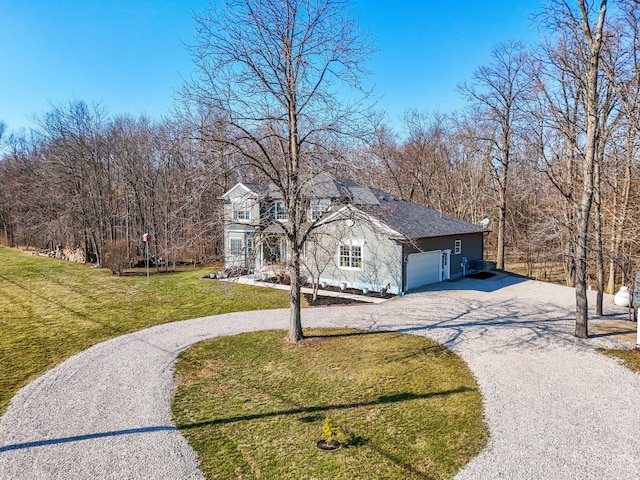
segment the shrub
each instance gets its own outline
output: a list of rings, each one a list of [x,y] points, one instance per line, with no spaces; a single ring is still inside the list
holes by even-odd
[[[322,429],[323,435],[323,439],[328,443],[336,441],[344,442],[345,436],[339,427],[335,425],[330,417],[326,417],[324,421]]]
[[[124,270],[129,264],[128,246],[126,241],[122,239],[113,240],[107,241],[104,251],[104,266],[110,269],[112,273],[121,276]]]

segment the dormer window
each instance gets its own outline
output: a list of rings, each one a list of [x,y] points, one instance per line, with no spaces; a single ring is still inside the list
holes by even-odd
[[[331,204],[330,200],[324,199],[318,200],[311,200],[309,210],[309,217],[310,221],[315,221],[322,217],[326,213],[329,208]]]
[[[237,200],[232,202],[233,210],[233,218],[236,220],[251,220],[251,206],[249,201],[245,200]]]
[[[284,221],[288,219],[288,215],[287,214],[284,201],[279,200],[273,202],[272,209],[272,219],[277,220]]]

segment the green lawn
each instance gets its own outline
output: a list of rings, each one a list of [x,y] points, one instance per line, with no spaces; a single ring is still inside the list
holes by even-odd
[[[207,478],[378,479],[415,479],[450,478],[484,447],[488,434],[482,415],[482,400],[475,381],[465,364],[457,355],[425,338],[395,333],[346,330],[317,330],[304,332],[311,337],[303,347],[286,344],[284,331],[258,332],[207,340],[182,353],[176,368],[177,389],[173,402],[174,421],[198,454],[201,468]],[[327,416],[343,431],[346,447],[330,452],[322,451],[315,446]]]
[[[481,398],[474,380],[462,361],[449,351],[423,338],[397,334],[345,331],[324,331],[305,346],[290,346],[283,340],[285,332],[257,333],[205,341],[182,354],[177,371],[178,391],[173,403],[176,422],[198,452],[204,472],[210,478],[449,478],[485,445],[487,433],[483,420]],[[287,307],[287,291],[239,286],[201,278],[212,268],[190,269],[179,273],[117,277],[104,270],[0,247],[0,415],[20,387],[70,356],[106,339],[165,322],[242,310]],[[316,449],[325,416],[330,416],[346,435],[347,446],[331,453]]]
[[[287,291],[238,286],[201,278],[212,268],[191,269],[180,273],[152,275],[149,280],[144,276],[117,277],[110,275],[110,271],[64,261],[35,256],[17,250],[0,247],[0,414],[4,412],[10,399],[20,387],[70,356],[106,339],[161,323],[235,311],[285,307],[289,304]]]

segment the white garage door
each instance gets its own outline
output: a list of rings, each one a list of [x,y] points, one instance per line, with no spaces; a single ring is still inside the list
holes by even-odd
[[[440,274],[441,269],[440,262],[442,255],[440,250],[408,255],[407,270],[407,289],[412,289],[441,281]]]

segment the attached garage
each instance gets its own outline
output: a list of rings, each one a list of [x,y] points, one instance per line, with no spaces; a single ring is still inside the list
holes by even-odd
[[[360,184],[350,179],[339,178],[323,173],[311,178],[300,193],[309,205],[308,217],[318,220],[314,234],[308,237],[309,245],[319,245],[323,248],[307,248],[307,267],[316,272],[306,272],[328,285],[395,294],[403,294],[424,286],[462,277],[473,260],[483,260],[483,241],[487,232],[485,228],[380,190]],[[224,201],[225,235],[225,264],[243,260],[246,265],[258,269],[289,260],[288,243],[280,243],[286,236],[281,221],[282,192],[272,184],[239,184],[220,197]]]
[[[439,250],[407,255],[406,278],[406,290],[418,288],[430,284],[442,281],[441,276],[442,267],[440,263],[442,258],[442,252]]]

